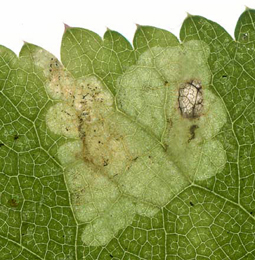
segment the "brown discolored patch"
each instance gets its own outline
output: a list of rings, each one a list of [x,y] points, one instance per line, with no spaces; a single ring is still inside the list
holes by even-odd
[[[13,198],[8,201],[8,202],[11,207],[18,207],[19,204],[16,199]]]

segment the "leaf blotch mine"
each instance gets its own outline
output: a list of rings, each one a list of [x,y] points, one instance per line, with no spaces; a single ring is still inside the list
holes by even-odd
[[[54,59],[48,59],[45,74],[47,78],[46,89],[51,98],[56,99],[57,103],[50,107],[46,116],[46,124],[53,133],[63,135],[67,138],[67,142],[58,148],[58,159],[63,166],[66,183],[71,196],[71,204],[78,222],[82,224],[89,223],[84,228],[82,235],[82,241],[87,245],[97,246],[106,244],[123,228],[130,224],[136,214],[151,217],[176,194],[190,183],[190,179],[205,179],[215,174],[214,165],[210,165],[210,160],[204,157],[198,173],[196,171],[197,162],[203,150],[209,159],[214,150],[218,151],[220,147],[217,142],[206,142],[207,147],[201,145],[204,138],[203,131],[209,132],[204,127],[208,110],[208,96],[214,99],[207,89],[210,75],[205,65],[204,52],[199,53],[201,62],[194,67],[193,56],[198,57],[191,46],[199,46],[205,51],[205,46],[197,42],[191,42],[183,47],[160,49],[156,49],[162,56],[146,57],[152,53],[143,53],[146,66],[135,66],[123,74],[118,82],[120,88],[116,97],[111,94],[104,83],[95,75],[76,78],[65,69],[61,63]],[[148,68],[147,63],[156,57],[160,59],[151,66],[158,66],[162,71],[163,78],[157,70]],[[197,68],[197,72],[192,74],[184,67],[192,68]],[[176,62],[169,62],[177,52]],[[224,160],[220,157],[218,161],[220,165],[224,165]],[[166,116],[162,116],[163,103]],[[162,143],[158,142],[157,137],[161,137]],[[190,206],[194,206],[194,202],[190,202]],[[158,132],[153,135],[155,128]]]

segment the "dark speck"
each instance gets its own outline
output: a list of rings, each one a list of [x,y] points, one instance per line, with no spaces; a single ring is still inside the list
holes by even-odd
[[[4,146],[4,144],[2,143],[0,143],[0,147]]]
[[[247,40],[248,34],[248,33],[243,33],[242,37],[244,41],[246,38]]]
[[[190,130],[190,138],[188,139],[188,143],[189,142],[194,139],[195,139],[195,130],[199,127],[197,125],[193,125],[191,126],[189,132]]]
[[[18,206],[18,202],[14,199],[13,198],[9,200],[9,203],[11,207],[17,207]]]
[[[107,166],[108,164],[108,160],[105,160],[103,166]]]
[[[16,133],[14,136],[14,140],[17,140],[19,137]]]
[[[190,204],[193,208],[194,205],[190,200]]]

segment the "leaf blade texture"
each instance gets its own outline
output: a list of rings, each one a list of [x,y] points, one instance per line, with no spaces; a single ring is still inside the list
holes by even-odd
[[[254,91],[255,10],[247,9],[240,17],[236,25],[235,40],[218,24],[199,16],[188,16],[183,23],[180,33],[180,41],[170,32],[150,26],[138,26],[132,45],[119,33],[108,29],[103,38],[91,31],[80,28],[67,28],[63,36],[61,47],[61,61],[45,50],[32,44],[25,43],[18,57],[4,46],[0,47],[0,259],[188,259],[255,259],[255,225],[255,177],[254,120],[255,116]]]

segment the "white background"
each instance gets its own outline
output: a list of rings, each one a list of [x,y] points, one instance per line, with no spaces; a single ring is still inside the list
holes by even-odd
[[[118,31],[131,41],[136,29],[136,24],[145,25],[150,25],[166,29],[178,36],[183,21],[189,13],[193,15],[201,15],[220,24],[233,36],[236,23],[241,13],[245,10],[245,6],[251,8],[255,8],[255,0],[249,0],[167,0],[128,0],[124,1],[120,0],[68,0],[70,1],[62,0],[16,0],[1,0],[0,25],[0,44],[5,46],[11,49],[18,54],[23,44],[23,40],[43,47],[58,57],[60,56],[60,45],[65,23],[73,27],[81,27],[92,30],[102,36],[107,28]]]

